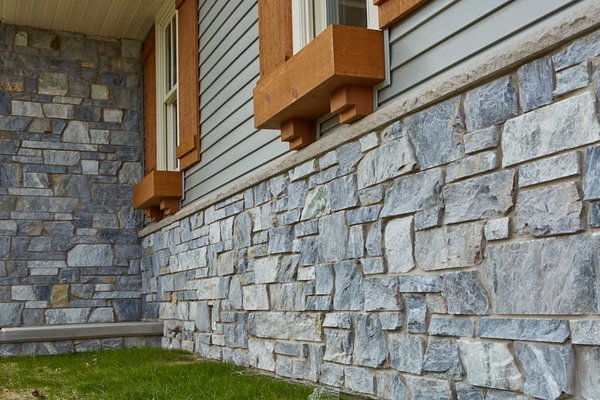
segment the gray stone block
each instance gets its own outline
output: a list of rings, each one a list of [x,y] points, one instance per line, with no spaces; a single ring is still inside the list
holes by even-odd
[[[520,105],[524,112],[529,111],[552,102],[553,96],[553,69],[551,60],[548,56],[526,64],[518,69],[517,74],[519,81],[519,87]]]
[[[380,322],[376,315],[364,314],[356,314],[353,318],[355,329],[353,356],[352,360],[353,364],[363,366],[374,368],[381,368],[386,362],[388,358],[388,347],[386,338]]]
[[[243,294],[243,306],[244,310],[252,311],[257,310],[270,310],[269,299],[266,285],[252,285],[250,286],[242,286]]]
[[[498,166],[498,159],[496,151],[487,151],[462,158],[449,164],[447,171],[447,182],[452,182],[456,180],[489,171],[496,169]]]
[[[425,333],[427,330],[426,322],[427,316],[427,305],[424,296],[410,295],[403,296],[406,307],[407,321],[407,328],[409,333]]]
[[[24,303],[0,303],[0,327],[13,327],[21,325],[21,317],[24,307]]]
[[[306,196],[304,207],[300,218],[303,220],[318,218],[330,213],[331,209],[329,190],[329,185],[321,185],[310,190]]]
[[[510,218],[506,216],[505,218],[501,218],[487,221],[484,227],[484,234],[487,241],[490,241],[506,239],[510,237]]]
[[[321,322],[321,314],[314,313],[294,312],[271,312],[267,313],[249,313],[248,325],[249,334],[259,338],[291,340],[317,342],[322,341]]]
[[[280,253],[289,253],[292,251],[293,239],[293,232],[291,226],[284,226],[269,230],[269,253],[273,254]]]
[[[362,274],[356,263],[352,262],[339,262],[334,265],[335,273],[335,283],[334,306],[334,310],[352,310],[359,311],[364,309],[364,279]]]
[[[563,69],[585,61],[600,54],[600,32],[593,32],[573,42],[564,49],[552,56],[552,60],[554,64],[554,69],[559,70]]]
[[[424,231],[417,231],[415,234],[415,255],[416,265],[420,268],[427,271],[475,266],[480,264],[483,258],[482,254],[483,228],[481,223],[471,223],[451,226],[445,226]]]
[[[513,197],[514,171],[503,171],[479,177],[473,178],[457,183],[447,185],[444,187],[443,194],[446,210],[445,223],[452,223],[482,219],[504,214],[507,211],[513,206]]]
[[[76,324],[86,323],[90,309],[88,308],[74,308],[68,309],[64,309],[49,309],[45,311],[45,318],[48,325]]]
[[[473,319],[461,317],[448,317],[433,315],[431,318],[428,329],[429,335],[440,336],[447,336],[470,337],[473,335],[474,325]]]
[[[600,371],[600,347],[593,347],[583,346],[579,349],[576,375],[577,377],[577,392],[582,400],[591,400],[600,398],[600,374],[597,373]]]
[[[348,238],[349,232],[344,212],[338,212],[322,218],[319,221],[319,246],[318,244],[319,255],[321,262],[326,262],[339,261],[345,259],[347,254]]]
[[[372,372],[363,368],[349,367],[344,368],[345,382],[345,386],[352,391],[359,393],[368,394],[374,394],[375,389],[374,384],[375,380]]]
[[[593,147],[586,148],[586,153],[584,171],[583,187],[585,200],[589,200],[600,199],[600,146]]]
[[[434,275],[403,275],[399,277],[399,288],[400,292],[430,293],[435,293],[440,291],[440,280],[438,276]]]
[[[407,387],[412,395],[414,399],[425,399],[448,400],[452,400],[453,398],[452,390],[448,381],[441,380],[423,377],[411,376],[406,375],[405,379]]]
[[[593,228],[597,228],[600,227],[600,202],[595,202],[590,204],[588,212],[588,225]],[[0,253],[1,255],[1,250]]]
[[[467,129],[470,131],[487,127],[501,123],[517,115],[518,111],[518,105],[516,90],[510,77],[506,76],[468,92],[465,97],[465,112]]]
[[[498,245],[489,245],[486,250],[485,270],[495,299],[495,312],[502,314],[587,314],[597,312],[598,306],[595,296],[592,248],[590,240],[583,236],[540,240]]]
[[[529,319],[507,318],[481,318],[477,332],[477,336],[484,338],[512,340],[518,340],[548,342],[561,343],[565,342],[570,335],[567,321],[555,319]]]
[[[482,388],[479,388],[460,383],[456,384],[456,390],[457,400],[484,400],[484,392]]]
[[[573,91],[587,86],[590,82],[587,62],[584,62],[561,71],[556,74],[556,87],[553,93],[556,96],[560,96]]]
[[[352,332],[347,330],[329,329],[325,329],[325,349],[324,360],[347,365],[352,363],[352,354],[354,345]]]
[[[582,211],[582,202],[577,188],[574,182],[570,182],[543,188],[519,191],[517,198],[516,215],[516,230],[522,234],[531,234],[535,236],[544,236],[568,233],[576,233],[582,229],[581,215]]]
[[[464,127],[460,112],[460,98],[456,97],[417,113],[407,118],[404,123],[403,134],[408,135],[415,147],[416,155],[420,168],[425,169],[440,165],[459,159],[464,155],[464,149],[462,141],[462,135]]]
[[[572,344],[593,345],[600,345],[600,320],[574,320],[570,322],[571,326],[572,334]]]
[[[397,333],[389,333],[387,337],[388,341],[390,356],[390,366],[400,372],[405,372],[413,374],[421,374],[423,361],[423,339],[419,336],[413,336]]]
[[[460,348],[462,361],[467,373],[467,382],[472,385],[505,390],[520,391],[523,389],[523,377],[510,350],[508,345],[503,343],[483,342],[474,342],[460,339],[458,342]],[[495,362],[488,362],[493,359]]]
[[[478,272],[454,272],[441,275],[442,287],[442,294],[446,299],[448,303],[448,312],[451,314],[460,314],[483,315],[488,313],[490,306],[487,292],[480,281]]]
[[[412,171],[417,167],[417,161],[408,136],[404,136],[399,139],[383,145],[366,154],[359,164],[357,169],[358,183],[358,189],[362,189],[385,181],[398,176],[403,175]]]
[[[443,212],[443,207],[436,207],[429,210],[422,211],[415,213],[414,220],[415,230],[422,230],[440,226],[442,222]]]
[[[331,181],[328,185],[331,209],[333,211],[337,211],[353,207],[358,204],[358,198],[356,194],[356,175],[348,175]]]
[[[406,273],[413,269],[415,265],[413,254],[413,217],[407,217],[405,218],[400,218],[389,221],[385,227],[384,238],[384,243],[389,273]]]
[[[516,343],[516,352],[522,366],[524,372],[525,382],[523,390],[525,394],[539,398],[552,400],[557,399],[563,395],[570,395],[574,394],[575,373],[575,357],[571,346],[544,345],[538,344]]]
[[[519,187],[525,187],[537,184],[580,174],[579,157],[579,152],[573,152],[548,158],[522,165],[519,170]]]
[[[461,362],[460,355],[460,351],[456,340],[446,339],[430,338],[428,344],[425,354],[423,364],[423,371],[430,372],[437,376],[445,379],[454,381],[463,379],[464,371]]]
[[[569,98],[512,119],[506,122],[502,135],[503,165],[505,167],[558,152],[591,143],[600,140],[600,126],[596,113],[594,95],[588,92]]]
[[[364,307],[365,311],[398,310],[402,310],[402,305],[397,278],[387,277],[383,278],[365,278],[363,282],[364,298]]]
[[[431,208],[440,205],[442,201],[441,196],[441,191],[444,180],[443,171],[440,169],[432,169],[426,171],[398,178],[392,182],[391,186],[386,190],[384,207],[380,217],[385,217],[406,214]]]
[[[90,266],[94,267],[101,266],[112,266],[113,260],[113,252],[110,245],[100,245],[102,244],[95,245],[79,244],[67,253],[67,264],[70,266]]]

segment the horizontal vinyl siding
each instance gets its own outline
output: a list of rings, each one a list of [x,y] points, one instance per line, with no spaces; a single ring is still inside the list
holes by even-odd
[[[380,106],[420,84],[482,52],[541,21],[567,6],[574,4],[579,0],[437,0],[429,3],[411,16],[390,28],[389,35],[389,55],[390,61],[389,82],[378,90],[378,105]]]
[[[288,145],[280,140],[279,131],[265,130],[258,130],[254,127],[252,93],[259,75],[258,18],[257,0],[201,0],[199,6],[200,53],[199,58],[200,88],[201,148],[201,162],[185,173],[185,194],[184,205],[204,196],[257,168],[282,156],[288,151]]]

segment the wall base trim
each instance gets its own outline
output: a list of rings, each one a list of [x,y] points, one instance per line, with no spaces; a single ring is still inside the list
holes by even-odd
[[[46,326],[26,327],[4,328],[0,329],[0,344],[11,343],[46,342],[53,341],[88,339],[96,339],[120,337],[163,336],[164,322],[124,322],[118,323],[78,324]]]

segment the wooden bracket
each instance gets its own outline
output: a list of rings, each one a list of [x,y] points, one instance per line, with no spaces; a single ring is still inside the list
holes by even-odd
[[[157,222],[163,219],[164,217],[164,212],[158,207],[151,207],[144,210],[148,218],[150,218],[153,222]]]
[[[332,114],[339,113],[339,119],[341,124],[349,124],[370,114],[373,112],[373,88],[370,86],[346,85],[333,92],[330,97],[330,110]]]
[[[316,141],[316,126],[314,121],[307,119],[295,118],[284,121],[281,125],[281,140],[289,142],[289,146],[290,150],[298,150]]]
[[[172,215],[179,211],[180,207],[180,198],[165,198],[160,201],[160,208],[164,213],[165,216]]]

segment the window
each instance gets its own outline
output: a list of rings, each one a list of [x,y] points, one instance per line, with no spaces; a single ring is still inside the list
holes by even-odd
[[[330,25],[332,24],[354,26],[373,29],[378,29],[377,7],[373,4],[372,0],[292,0],[292,14],[293,48],[294,54],[296,53]]]
[[[179,169],[179,164],[176,151],[179,141],[178,116],[178,19],[174,1],[168,1],[163,8],[156,21],[157,75],[156,95],[157,105],[157,124],[156,128],[157,140],[157,166],[159,170],[175,171]]]

